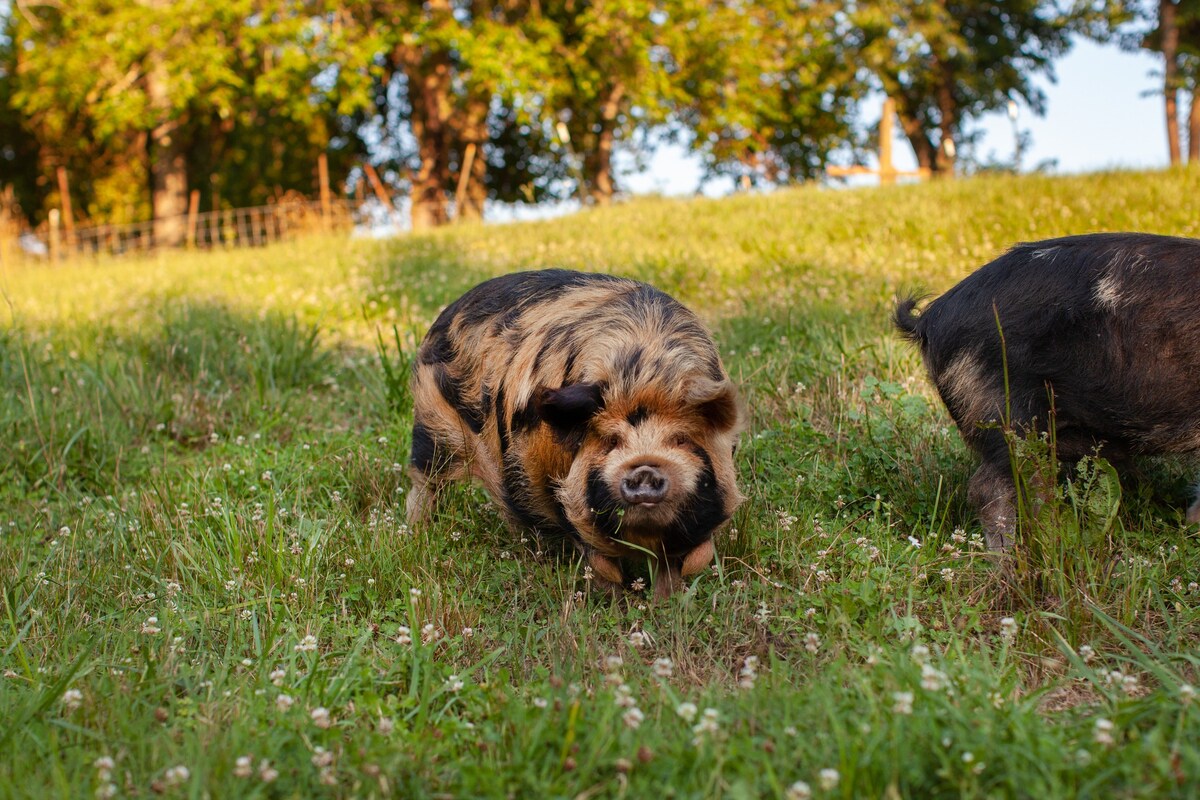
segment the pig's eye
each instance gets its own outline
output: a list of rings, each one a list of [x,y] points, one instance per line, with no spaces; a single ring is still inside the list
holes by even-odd
[[[686,447],[690,447],[692,443],[691,439],[685,435],[681,434],[673,437],[671,441],[672,446],[681,448]]]
[[[602,437],[601,442],[602,446],[607,452],[615,449],[619,446],[620,442],[619,438],[616,435],[610,434]]]

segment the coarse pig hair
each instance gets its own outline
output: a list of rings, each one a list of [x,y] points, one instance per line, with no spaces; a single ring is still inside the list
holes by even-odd
[[[448,306],[433,323],[418,352],[412,383],[414,402],[408,517],[416,525],[428,517],[438,489],[454,479],[478,478],[512,524],[541,534],[566,536],[582,550],[594,573],[608,583],[624,582],[619,559],[650,555],[658,595],[668,594],[713,558],[712,535],[728,521],[741,500],[732,457],[741,425],[740,403],[712,339],[697,317],[679,302],[650,285],[613,276],[555,269],[506,275],[482,283]]]

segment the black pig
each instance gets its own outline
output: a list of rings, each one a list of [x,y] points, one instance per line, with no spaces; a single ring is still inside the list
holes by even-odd
[[[1005,354],[1012,429],[1019,433],[1048,431],[1052,411],[1059,458],[1073,460],[1095,451],[1117,464],[1134,455],[1200,451],[1200,240],[1135,233],[1081,235],[1018,245],[967,277],[915,316],[916,299],[909,297],[898,302],[893,320],[903,335],[920,346],[928,372],[967,444],[983,458],[969,484],[969,498],[978,511],[991,549],[1009,547],[1015,527],[1015,490],[1001,421],[1005,410]],[[1199,498],[1188,510],[1188,522],[1200,522]]]

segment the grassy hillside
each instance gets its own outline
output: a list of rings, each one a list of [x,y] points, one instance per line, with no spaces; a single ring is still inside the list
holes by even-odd
[[[941,292],[1016,241],[1098,230],[1142,230],[1200,237],[1200,170],[1062,178],[997,178],[858,191],[800,190],[717,201],[643,200],[547,223],[462,228],[389,242],[309,240],[270,249],[0,272],[0,619],[0,796],[795,797],[1193,797],[1200,791],[1197,636],[1200,631],[1200,540],[1182,521],[1190,465],[1152,462],[1122,485],[1102,461],[1064,470],[1058,499],[1031,515],[1017,562],[1001,569],[984,550],[964,493],[973,464],[912,351],[888,330],[889,305],[898,290]],[[410,413],[403,375],[416,344],[440,308],[482,278],[541,265],[612,272],[652,281],[695,308],[710,324],[753,417],[737,459],[746,502],[718,543],[718,566],[666,604],[634,591],[619,600],[591,591],[571,553],[507,529],[478,488],[454,490],[435,525],[413,533],[402,523]],[[1021,447],[1022,470],[1054,469],[1036,441]]]

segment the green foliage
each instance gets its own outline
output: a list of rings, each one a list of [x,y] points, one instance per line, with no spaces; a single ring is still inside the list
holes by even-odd
[[[0,752],[0,795],[429,796],[803,796],[802,781],[814,797],[1194,797],[1200,772],[1196,707],[1199,543],[1174,504],[1146,499],[1175,478],[1118,484],[1099,460],[1058,471],[1049,439],[1014,442],[1015,462],[1028,491],[1020,560],[1006,568],[981,548],[982,532],[962,498],[973,464],[911,350],[888,328],[888,309],[899,286],[942,291],[1011,242],[1101,228],[1140,228],[1198,237],[1198,173],[1185,170],[1054,179],[1002,177],[855,192],[803,189],[717,201],[643,200],[545,223],[499,227],[471,226],[384,242],[311,239],[260,250],[15,271],[2,277],[11,312],[0,325]],[[710,325],[752,415],[737,458],[747,502],[717,541],[717,565],[668,602],[593,592],[570,549],[507,528],[479,488],[463,485],[448,493],[434,523],[413,531],[403,522],[410,409],[404,370],[421,334],[448,302],[482,279],[515,269],[563,265],[648,278],[694,307]]]

